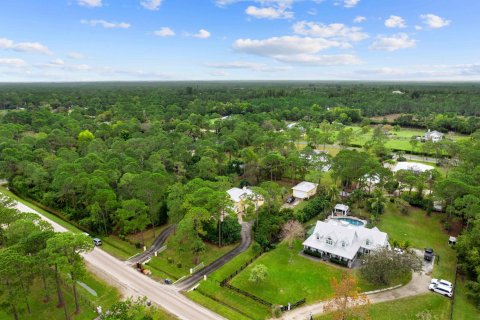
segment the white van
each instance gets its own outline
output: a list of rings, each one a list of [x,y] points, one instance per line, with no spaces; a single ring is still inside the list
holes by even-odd
[[[453,295],[453,288],[443,284],[437,283],[433,284],[431,284],[429,285],[429,289],[434,292],[441,294],[448,297],[452,297]]]

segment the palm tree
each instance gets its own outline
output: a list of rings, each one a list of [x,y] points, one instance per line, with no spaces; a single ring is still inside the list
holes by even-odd
[[[371,205],[372,212],[377,215],[383,213],[387,200],[382,190],[378,188],[376,188],[373,193],[373,195]]]

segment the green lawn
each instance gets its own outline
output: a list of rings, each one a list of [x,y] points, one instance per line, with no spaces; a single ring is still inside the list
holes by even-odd
[[[77,315],[74,314],[75,305],[71,287],[64,287],[64,293],[67,305],[67,310],[73,319],[93,319],[96,315],[93,308],[96,306],[102,306],[103,310],[107,309],[114,303],[120,299],[118,291],[93,275],[89,274],[83,281],[85,283],[96,292],[98,296],[96,297],[80,286],[77,286],[78,292],[81,297],[79,301],[81,305],[81,313]],[[32,294],[29,298],[32,314],[24,312],[19,319],[40,320],[61,319],[65,318],[63,308],[57,308],[56,305],[57,300],[56,296],[56,292],[53,282],[49,286],[51,294],[49,303],[43,303],[43,287],[40,281],[35,281],[32,285],[31,290]],[[12,319],[13,317],[0,310],[0,319]]]
[[[453,320],[469,320],[480,319],[480,309],[476,308],[474,302],[470,301],[466,295],[465,279],[459,277],[457,279],[454,298],[455,298],[453,309]]]
[[[150,228],[144,231],[143,234],[144,241],[147,248],[151,246],[154,240],[158,237],[161,232],[169,226],[168,224],[163,224],[165,225],[155,227],[155,237],[154,235],[153,228]],[[133,234],[127,235],[127,239],[131,242],[133,243],[137,243],[141,244],[142,242],[142,234],[140,233],[135,233],[137,234]]]
[[[182,277],[190,274],[189,269],[195,267],[193,255],[188,251],[179,249],[173,244],[172,237],[171,237],[166,241],[167,249],[161,253],[160,253],[158,257],[153,257],[148,264],[150,267],[153,274],[158,277],[163,278],[167,277],[171,279],[176,280]],[[206,250],[200,257],[200,262],[203,262],[206,266],[233,249],[238,244],[225,246],[218,248],[218,246],[212,244],[206,243]],[[168,258],[172,258],[173,263],[168,263]],[[181,267],[178,267],[178,263],[181,263]]]
[[[437,294],[429,293],[424,295],[396,300],[388,302],[379,303],[370,305],[368,308],[371,319],[380,320],[411,320],[420,319],[445,320],[449,319],[450,311],[450,300]],[[329,314],[315,317],[316,320],[327,320],[334,319]],[[425,315],[423,318],[421,314]]]
[[[227,319],[243,319],[246,317],[252,319],[264,319],[272,315],[269,308],[243,296],[229,289],[220,286],[220,282],[256,255],[250,248],[239,255],[210,275],[206,281],[202,281],[199,287],[194,291],[186,293],[189,298],[220,314]]]
[[[423,210],[412,208],[408,215],[401,215],[399,211],[393,204],[389,203],[385,213],[380,216],[380,221],[377,227],[382,231],[388,233],[391,241],[394,240],[402,241],[409,240],[413,248],[423,249],[427,247],[433,248],[437,255],[437,260],[434,267],[433,276],[453,281],[455,276],[456,256],[455,252],[448,244],[449,235],[443,230],[443,226],[441,222],[442,214],[438,213],[433,213],[429,218]]]
[[[297,240],[293,249],[289,249],[287,244],[283,243],[278,245],[276,249],[266,253],[257,260],[233,279],[230,283],[234,286],[256,295],[269,302],[276,304],[285,305],[290,302],[293,303],[303,298],[307,298],[307,303],[311,303],[328,298],[332,294],[331,281],[332,278],[339,278],[347,269],[334,267],[318,261],[314,261],[299,255],[302,248],[301,242]],[[268,269],[268,276],[265,281],[258,283],[253,283],[248,280],[252,268],[259,264],[264,264]]]
[[[129,242],[121,240],[121,239],[114,235],[111,235],[107,237],[102,237],[102,249],[110,254],[115,257],[121,260],[126,260],[135,255],[142,252],[142,249],[137,248]]]

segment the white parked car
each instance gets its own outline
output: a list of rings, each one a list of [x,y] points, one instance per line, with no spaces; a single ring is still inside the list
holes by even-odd
[[[436,284],[431,284],[429,285],[429,289],[434,292],[441,294],[448,297],[452,297],[453,295],[453,288],[450,287],[442,284],[438,284],[438,283]]]
[[[453,288],[453,284],[450,282],[446,280],[442,279],[435,279],[435,278],[431,280],[431,284],[439,284],[447,286],[451,288]]]

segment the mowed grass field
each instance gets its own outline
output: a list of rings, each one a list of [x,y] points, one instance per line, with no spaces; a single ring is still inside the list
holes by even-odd
[[[147,265],[155,276],[162,278],[169,278],[173,280],[179,279],[190,274],[190,268],[194,268],[196,265],[192,253],[188,250],[183,250],[180,248],[176,247],[171,237],[166,241],[167,249],[159,254],[157,257],[153,257]],[[216,245],[205,242],[206,248],[205,252],[200,255],[200,261],[206,266],[233,249],[237,244],[225,246],[220,248]],[[171,264],[168,260],[168,257],[172,259]]]
[[[251,293],[267,301],[275,304],[284,305],[306,298],[308,303],[329,298],[332,294],[331,280],[334,278],[340,279],[342,274],[348,271],[344,268],[328,265],[319,261],[314,261],[298,254],[302,249],[302,245],[300,241],[296,241],[293,248],[291,250],[286,243],[279,244],[276,249],[266,253],[244,270],[230,282],[233,286]],[[266,280],[256,283],[249,281],[250,274],[253,267],[260,264],[265,265],[268,269],[268,275]]]
[[[456,261],[456,252],[448,244],[449,233],[445,232],[441,222],[442,214],[438,213],[433,213],[430,217],[426,215],[425,211],[415,208],[411,208],[409,214],[403,216],[393,204],[388,203],[385,213],[380,216],[380,221],[377,227],[382,231],[388,233],[390,241],[394,240],[403,241],[407,240],[411,243],[412,247],[422,250],[427,247],[433,248],[437,256],[437,260],[434,267],[433,276],[442,278],[453,282],[455,275]]]
[[[388,302],[373,304],[368,307],[368,312],[371,318],[377,320],[408,320],[421,319],[444,320],[448,320],[450,316],[450,300],[440,295],[426,294],[414,297],[405,298]],[[314,317],[315,320],[329,320],[333,319],[332,314],[327,314]]]
[[[220,282],[255,256],[255,252],[250,248],[239,255],[210,275],[206,281],[202,281],[196,290],[186,293],[187,297],[200,304],[218,313],[228,319],[264,319],[271,316],[271,310],[267,307],[251,299],[249,299],[229,289],[220,286]]]

